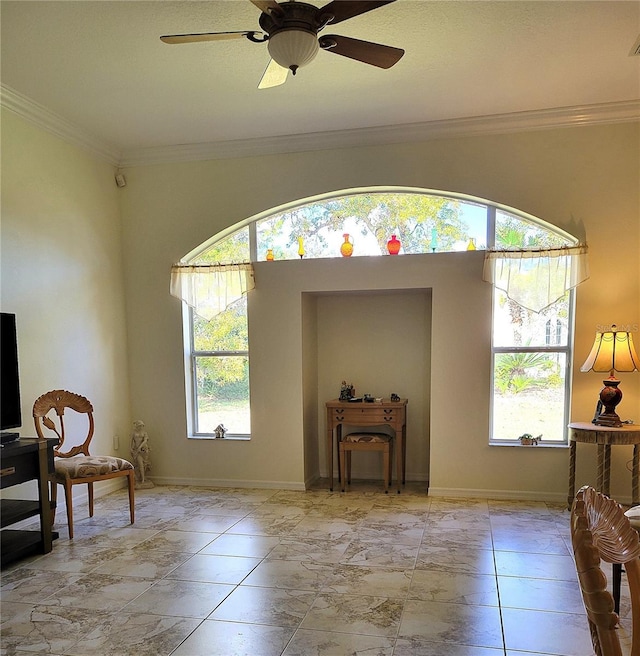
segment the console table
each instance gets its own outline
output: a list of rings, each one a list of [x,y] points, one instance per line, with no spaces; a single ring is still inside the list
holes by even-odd
[[[610,480],[611,446],[622,445],[634,445],[632,467],[632,505],[640,504],[639,483],[640,443],[640,426],[632,425],[625,425],[618,427],[599,426],[591,423],[569,423],[570,456],[569,475],[568,508],[571,508],[575,494],[575,478],[576,446],[577,442],[597,445],[597,480],[596,489],[606,495],[610,495]]]
[[[0,523],[3,530],[0,532],[1,548],[1,566],[21,557],[35,553],[47,553],[51,551],[53,537],[51,515],[51,505],[49,493],[49,478],[54,469],[54,446],[58,443],[57,439],[22,438],[15,442],[3,445],[0,451],[0,485],[2,489],[33,480],[37,480],[38,490],[38,500],[0,499]],[[5,527],[34,516],[40,516],[40,530],[21,530],[5,529]]]
[[[326,422],[327,434],[327,460],[330,490],[333,490],[334,432],[338,443],[342,437],[343,425],[362,426],[389,426],[395,431],[395,451],[397,478],[397,492],[401,493],[401,487],[405,482],[406,428],[406,411],[408,400],[391,401],[384,398],[382,402],[347,402],[336,399],[326,403],[327,418]]]

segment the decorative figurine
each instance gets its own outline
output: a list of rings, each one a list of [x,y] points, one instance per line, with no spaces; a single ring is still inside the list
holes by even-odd
[[[355,395],[355,391],[353,385],[347,383],[343,380],[341,384],[341,389],[339,399],[341,401],[348,401]]]
[[[391,392],[390,399],[392,402],[396,402],[400,401],[400,397],[396,394]]]
[[[140,420],[134,420],[133,425],[134,429],[131,435],[131,441],[130,445],[131,459],[134,466],[135,474],[135,489],[154,488],[153,482],[146,478],[146,472],[151,470],[150,450],[149,443],[149,437],[146,431],[144,422]]]
[[[227,431],[227,430],[223,425],[222,423],[215,428],[214,432],[217,439],[224,438]]]

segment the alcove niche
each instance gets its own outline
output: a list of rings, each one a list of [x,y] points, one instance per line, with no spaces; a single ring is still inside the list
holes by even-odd
[[[315,304],[315,324],[304,322],[303,351],[311,350],[304,366],[315,368],[315,375],[309,371],[304,380],[310,380],[309,390],[305,382],[304,394],[315,395],[314,380],[317,380],[318,424],[318,448],[306,450],[305,465],[310,466],[310,453],[317,454],[318,462],[312,464],[322,477],[327,477],[324,402],[338,396],[342,379],[353,384],[359,397],[366,393],[376,397],[389,397],[392,392],[409,399],[408,416],[408,433],[412,437],[407,447],[410,480],[428,481],[431,320],[431,289],[398,289],[379,291],[352,291],[312,294],[302,305]],[[378,453],[362,453],[353,459],[353,479],[377,479],[381,478],[381,459]]]
[[[275,467],[300,467],[305,486],[326,475],[326,402],[338,396],[342,379],[354,384],[358,395],[389,396],[392,391],[409,399],[407,434],[407,480],[434,482],[434,478],[447,477],[453,460],[464,456],[465,444],[471,434],[486,444],[488,427],[490,382],[491,287],[482,281],[483,252],[433,254],[255,263],[256,287],[249,296],[249,335],[251,353],[252,442],[270,438]],[[354,478],[381,478],[381,465],[374,454],[358,454],[353,470]]]

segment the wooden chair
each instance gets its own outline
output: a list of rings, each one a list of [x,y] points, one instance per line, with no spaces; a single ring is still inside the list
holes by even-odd
[[[94,482],[121,477],[127,477],[129,498],[130,520],[134,524],[134,466],[128,461],[114,456],[91,456],[89,452],[90,443],[94,433],[93,405],[83,396],[64,390],[53,390],[39,397],[35,402],[33,408],[33,416],[38,437],[43,438],[45,428],[57,435],[60,443],[54,448],[55,462],[55,470],[51,483],[51,496],[53,504],[52,522],[55,517],[55,506],[57,499],[57,484],[64,486],[68,524],[69,538],[73,538],[72,486],[79,484],[88,484],[88,494],[89,516],[93,517],[94,505]],[[65,445],[66,440],[64,414],[67,409],[87,415],[88,427],[86,436],[80,445],[74,439],[75,445]],[[57,416],[57,423],[48,413],[53,410]]]
[[[601,567],[601,561],[624,565],[627,572],[632,605],[632,639],[631,656],[640,656],[640,542],[637,531],[633,530],[619,503],[585,485],[576,495],[571,509],[571,534],[576,567],[588,620],[594,651],[599,656],[622,656],[621,646],[616,629],[619,619],[614,610],[614,600],[607,588],[607,579]]]
[[[351,482],[351,455],[353,451],[378,451],[383,453],[383,461],[385,493],[388,493],[391,476],[391,470],[392,464],[391,453],[392,437],[385,433],[359,432],[355,432],[347,435],[340,440],[339,445],[339,470],[341,474],[342,491],[345,492],[345,480],[350,486]]]

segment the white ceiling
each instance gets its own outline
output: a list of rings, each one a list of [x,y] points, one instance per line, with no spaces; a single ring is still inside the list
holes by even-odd
[[[280,87],[258,91],[257,84],[269,60],[266,45],[242,40],[179,45],[164,45],[158,38],[162,34],[258,29],[259,10],[247,0],[205,1],[1,1],[1,80],[3,88],[40,106],[119,151],[389,126],[613,103],[640,103],[640,57],[629,54],[640,33],[640,3],[635,1],[436,1],[402,0],[323,30],[403,48],[407,52],[396,66],[386,71],[322,51],[314,61]]]

